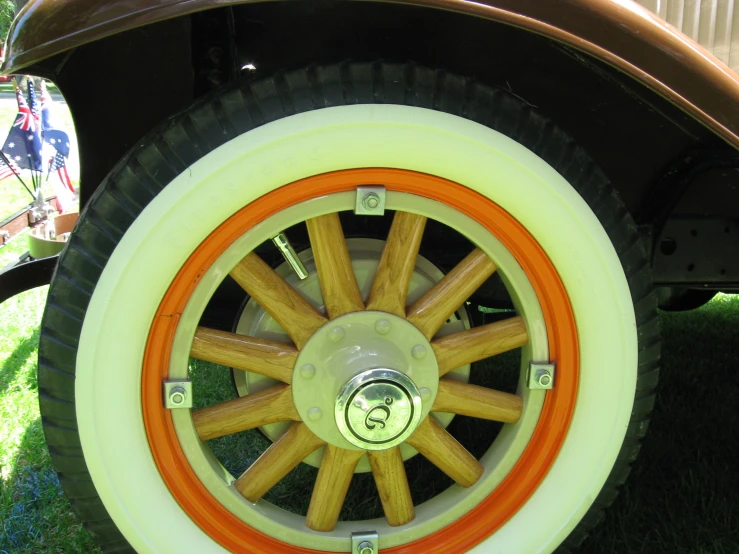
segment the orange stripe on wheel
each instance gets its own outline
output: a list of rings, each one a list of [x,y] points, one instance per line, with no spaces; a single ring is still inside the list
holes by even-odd
[[[142,382],[143,413],[150,447],[157,466],[168,488],[186,513],[215,541],[231,552],[269,554],[317,553],[278,540],[250,527],[225,508],[210,494],[191,468],[178,442],[170,412],[162,407],[161,382],[168,377],[169,360],[178,319],[202,275],[233,242],[258,223],[292,205],[327,194],[349,191],[367,183],[382,183],[387,190],[414,194],[447,204],[481,224],[504,244],[520,264],[535,290],[546,321],[551,361],[557,363],[557,386],[548,392],[536,429],[522,456],[500,485],[478,505],[452,524],[419,540],[382,551],[388,554],[434,553],[455,554],[465,552],[495,532],[519,510],[538,487],[554,462],[565,439],[574,411],[578,385],[579,364],[577,330],[567,294],[556,270],[535,239],[508,213],[489,199],[459,184],[437,177],[410,171],[390,169],[360,169],[333,172],[301,180],[280,188],[256,200],[231,217],[203,241],[181,269],[164,297],[151,327],[144,359]]]

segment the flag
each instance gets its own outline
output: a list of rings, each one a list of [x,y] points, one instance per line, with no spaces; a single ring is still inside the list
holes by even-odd
[[[5,161],[0,159],[0,181],[10,176],[15,175],[19,175],[21,170],[17,166],[11,159],[10,161],[10,165],[6,164]]]
[[[59,178],[59,182],[54,181],[53,186],[59,208],[60,213],[65,213],[75,207],[75,191],[68,174],[66,167],[66,158],[60,151],[56,151],[54,156],[49,163],[49,171],[47,175],[47,181],[51,172],[55,171]]]
[[[75,191],[68,174],[66,166],[66,157],[58,150],[50,162],[49,173],[56,171],[63,184],[74,194]]]
[[[45,81],[42,80],[41,89],[41,113],[40,118],[44,142],[52,146],[55,151],[49,162],[49,174],[52,171],[57,171],[62,182],[66,186],[73,192],[75,192],[68,175],[66,168],[66,160],[69,156],[70,150],[70,140],[67,133],[54,127],[52,117],[53,100],[48,92]]]
[[[40,133],[42,131],[41,118],[41,111],[39,103],[36,96],[33,80],[29,78],[27,81],[28,92],[29,98],[29,106],[34,119],[36,127]]]
[[[44,142],[50,145],[65,158],[69,158],[70,148],[70,140],[68,135],[66,132],[56,129],[45,129],[44,134]]]
[[[41,82],[41,111],[42,131],[56,128],[53,121],[53,102],[46,85],[46,81],[42,79]]]
[[[40,126],[23,96],[21,90],[17,87],[16,92],[18,107],[18,113],[15,121],[2,148],[2,152],[19,168],[41,171],[43,165],[41,151],[42,144],[40,132]]]

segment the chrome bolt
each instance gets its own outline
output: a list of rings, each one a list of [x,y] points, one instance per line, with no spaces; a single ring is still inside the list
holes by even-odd
[[[536,374],[536,382],[539,386],[544,387],[549,387],[552,382],[552,377],[551,372],[545,369],[539,369]]]
[[[337,326],[331,329],[328,334],[329,338],[332,342],[340,342],[344,337],[345,333],[343,328]]]
[[[305,379],[310,379],[314,377],[316,373],[316,369],[314,365],[310,364],[305,364],[301,367],[300,372],[301,376]]]
[[[180,405],[185,401],[186,397],[186,392],[184,388],[180,387],[175,387],[170,390],[169,397],[170,402],[175,405]]]
[[[375,325],[375,329],[378,334],[385,335],[389,333],[391,329],[390,320],[382,319],[377,321]]]
[[[375,554],[375,551],[372,543],[368,541],[362,541],[358,546],[358,554]]]
[[[365,195],[362,200],[362,204],[364,208],[372,210],[377,208],[380,203],[380,199],[379,195],[373,192],[370,192]]]
[[[420,389],[420,394],[423,401],[425,402],[429,401],[432,395],[432,391],[428,388],[425,387]]]
[[[319,407],[314,407],[309,409],[307,415],[309,420],[313,421],[317,421],[321,419],[322,415],[322,411]]]
[[[424,345],[417,345],[412,348],[412,349],[411,353],[414,358],[418,360],[422,359],[426,356],[427,350]]]

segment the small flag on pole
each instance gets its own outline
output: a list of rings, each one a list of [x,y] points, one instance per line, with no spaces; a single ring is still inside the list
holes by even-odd
[[[47,182],[52,172],[56,172],[59,178],[59,182],[53,181],[54,190],[62,212],[67,211],[74,203],[75,190],[70,179],[66,166],[70,151],[70,140],[67,133],[53,127],[52,113],[53,101],[47,89],[45,81],[41,81],[41,104],[40,123],[43,129],[45,143],[53,147],[53,153],[48,163]]]
[[[48,91],[45,80],[41,80],[41,110],[42,130],[44,131],[55,128],[53,117],[53,101]]]
[[[29,105],[31,112],[34,118],[36,127],[40,132],[42,131],[41,112],[41,108],[37,99],[34,86],[33,79],[29,78],[27,81],[28,85]]]
[[[0,160],[0,181],[10,176],[19,175],[21,170],[11,159],[10,161],[10,165],[6,164],[4,161]]]
[[[18,113],[15,121],[2,148],[3,152],[11,162],[21,169],[29,169],[42,172],[42,163],[41,148],[42,144],[39,126],[20,89],[16,87],[16,93],[18,105]]]

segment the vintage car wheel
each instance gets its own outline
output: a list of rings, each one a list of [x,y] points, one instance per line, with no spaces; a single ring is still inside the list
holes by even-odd
[[[107,551],[349,552],[353,532],[377,531],[381,552],[551,551],[566,540],[576,545],[613,499],[639,449],[653,401],[659,355],[659,331],[645,251],[632,220],[592,160],[552,124],[515,98],[459,77],[414,66],[376,63],[309,68],[229,88],[205,99],[153,132],[114,169],[86,208],[55,274],[43,323],[39,381],[44,426],[54,464],[75,510]],[[211,296],[229,274],[270,319],[273,333],[234,334],[198,326]],[[192,357],[272,378],[266,387],[225,403],[210,402],[187,390]],[[446,335],[438,331],[494,272],[503,281],[517,311],[496,322]],[[239,476],[228,472],[209,440],[276,423],[285,425],[273,444]],[[264,262],[259,254],[278,233],[306,230],[310,248],[299,252],[323,301],[293,288],[297,278]],[[292,513],[262,498],[310,453],[324,447],[306,513]],[[339,518],[346,493],[361,462],[371,469],[384,516],[370,520]],[[445,373],[506,351],[519,352],[508,393],[467,382],[467,376]],[[476,457],[439,423],[438,412],[504,423]],[[429,461],[455,483],[418,503],[409,458]],[[435,237],[458,236],[455,266],[441,270],[417,254],[431,226]],[[362,231],[393,222],[374,258],[358,256]],[[346,225],[361,233],[356,239],[344,240]],[[423,244],[427,252],[437,251],[436,238]],[[184,408],[192,397],[197,409]]]

